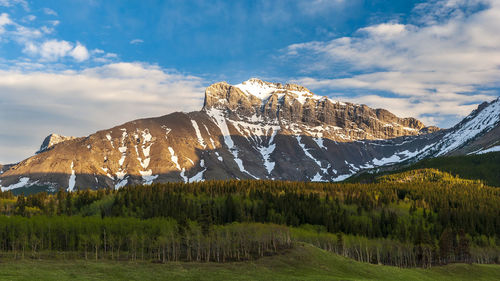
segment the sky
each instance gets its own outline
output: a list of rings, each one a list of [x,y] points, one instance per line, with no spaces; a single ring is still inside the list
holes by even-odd
[[[430,125],[446,128],[452,126],[472,111],[480,102],[492,100],[500,95],[500,0],[392,0],[288,0],[219,1],[197,0],[176,1],[64,0],[0,0],[0,163],[13,163],[33,155],[47,135],[54,133],[71,136],[84,136],[134,119],[159,116],[176,111],[192,111],[201,109],[206,86],[221,81],[237,84],[253,77],[272,82],[297,83],[320,95],[388,110],[402,117],[415,117]]]

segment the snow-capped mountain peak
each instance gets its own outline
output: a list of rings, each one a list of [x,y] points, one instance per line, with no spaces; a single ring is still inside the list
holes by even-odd
[[[445,155],[460,148],[478,137],[487,133],[500,124],[500,97],[491,102],[482,104],[461,122],[456,125],[452,128],[449,131],[443,138],[441,142],[437,145],[439,148],[439,152],[435,155],[438,156]]]
[[[305,87],[295,84],[290,83],[290,84],[273,83],[264,81],[257,78],[252,78],[234,86],[242,91],[243,93],[251,95],[256,97],[264,102],[270,98],[273,94],[277,94],[278,100],[282,100],[285,95],[289,95],[302,104],[303,104],[309,99],[316,100],[314,101],[323,100],[328,100],[333,103],[341,103],[341,102],[333,100],[325,96],[320,96],[313,93]]]

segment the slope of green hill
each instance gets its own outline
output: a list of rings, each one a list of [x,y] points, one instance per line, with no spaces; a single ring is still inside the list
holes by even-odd
[[[379,177],[391,174],[395,174],[412,170],[430,168],[436,169],[440,171],[449,173],[454,176],[464,179],[479,180],[490,186],[500,187],[500,152],[494,152],[478,155],[452,156],[448,157],[441,157],[426,159],[406,167],[392,171],[388,171],[374,174],[364,173],[347,180],[349,182],[375,182]]]
[[[416,280],[497,280],[500,275],[500,265],[479,265],[455,264],[427,269],[403,269],[395,267],[369,264],[357,262],[319,249],[308,244],[299,244],[293,249],[276,256],[265,257],[255,261],[217,264],[213,263],[170,263],[164,264],[102,261],[68,260],[0,260],[0,280],[104,280],[403,280],[407,281]]]
[[[431,168],[420,168],[418,169],[414,169],[398,173],[383,175],[376,178],[376,182],[394,183],[429,182],[434,182],[454,184],[482,184],[481,180],[477,180],[465,179],[453,175],[447,172],[440,171],[439,169]]]

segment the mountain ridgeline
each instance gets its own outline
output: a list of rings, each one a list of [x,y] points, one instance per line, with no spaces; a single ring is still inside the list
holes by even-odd
[[[156,118],[140,119],[81,138],[70,138],[53,135],[48,137],[37,154],[5,170],[0,176],[0,184],[3,191],[41,186],[48,190],[72,190],[88,188],[119,188],[127,185],[150,184],[157,182],[191,182],[215,179],[265,179],[303,181],[340,181],[362,171],[400,163],[414,162],[434,156],[472,154],[498,150],[500,135],[500,99],[482,104],[465,119],[452,128],[444,130],[427,126],[413,118],[399,118],[385,109],[373,109],[368,106],[336,101],[325,97],[317,96],[304,87],[294,84],[268,83],[255,78],[236,85],[230,85],[224,82],[213,84],[206,89],[204,105],[201,111],[186,113],[178,112]]]

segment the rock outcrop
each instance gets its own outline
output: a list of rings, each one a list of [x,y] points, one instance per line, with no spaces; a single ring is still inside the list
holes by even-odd
[[[326,137],[339,141],[351,141],[361,139],[388,139],[402,136],[423,134],[436,131],[437,127],[427,127],[421,122],[414,118],[399,118],[385,109],[372,109],[365,105],[341,102],[332,100],[326,97],[317,96],[306,88],[295,84],[285,84],[264,82],[258,79],[251,79],[238,85],[233,86],[223,82],[217,83],[207,88],[204,106],[205,111],[213,108],[225,110],[227,115],[232,119],[251,120],[259,117],[265,121],[276,121],[282,124],[297,128],[305,127],[312,128],[319,126],[330,129],[323,133]]]
[[[42,143],[39,150],[36,152],[37,154],[48,150],[52,148],[54,146],[65,141],[75,139],[75,137],[62,136],[57,134],[51,134],[47,136]]]

